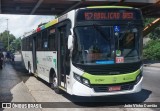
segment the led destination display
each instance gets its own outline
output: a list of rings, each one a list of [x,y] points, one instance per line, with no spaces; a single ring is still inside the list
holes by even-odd
[[[110,10],[106,9],[98,9],[100,10],[92,9],[93,10],[89,9],[87,10],[80,10],[77,14],[77,22],[84,21],[96,21],[111,20],[136,20],[141,18],[139,10],[119,10],[113,9],[115,10],[111,9]]]

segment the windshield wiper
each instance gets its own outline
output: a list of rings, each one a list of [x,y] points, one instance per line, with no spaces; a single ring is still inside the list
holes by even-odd
[[[102,38],[108,42],[109,40],[110,42],[110,38],[106,37],[105,33],[101,30],[95,25],[93,24],[94,29],[96,29],[96,31],[100,33],[101,37],[104,37]]]
[[[111,52],[111,38],[106,37],[105,33],[101,30],[95,25],[93,24],[94,29],[96,29],[96,31],[100,33],[101,37],[107,42],[109,42],[109,47]]]

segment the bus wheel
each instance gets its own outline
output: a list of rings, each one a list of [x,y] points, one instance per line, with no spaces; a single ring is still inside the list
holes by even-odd
[[[51,88],[58,94],[62,93],[61,89],[58,87],[58,79],[55,75],[53,78],[53,82],[51,84]]]

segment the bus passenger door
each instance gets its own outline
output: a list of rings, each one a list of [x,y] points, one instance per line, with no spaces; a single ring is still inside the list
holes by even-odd
[[[68,69],[66,65],[67,61],[66,59],[67,57],[67,25],[64,25],[58,28],[58,73],[59,77],[58,78],[59,82],[59,86],[60,86],[66,89],[66,76],[68,73],[67,69],[68,71]]]
[[[33,72],[36,73],[37,68],[37,64],[36,60],[37,62],[36,53],[36,36],[34,36],[33,39],[33,47],[32,51],[33,57]]]

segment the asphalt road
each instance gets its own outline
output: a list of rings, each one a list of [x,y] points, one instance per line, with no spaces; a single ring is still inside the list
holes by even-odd
[[[79,111],[104,111],[109,110],[114,111],[118,111],[116,110],[123,111],[142,111],[140,110],[149,111],[156,111],[160,110],[160,109],[156,108],[127,108],[121,107],[123,102],[137,102],[141,103],[146,102],[160,102],[160,68],[148,67],[144,67],[144,73],[143,88],[141,92],[133,94],[125,95],[110,96],[96,97],[83,97],[71,96],[68,94],[64,93],[60,94],[56,94],[49,86],[49,84],[42,80],[31,75],[27,74],[27,72],[21,62],[21,57],[20,55],[16,55],[15,64],[10,63],[6,63],[6,64],[3,69],[4,70],[0,70],[0,101],[3,102],[52,102],[55,104],[47,104],[54,106],[54,110],[59,111],[61,110],[70,111],[74,110]],[[46,108],[42,109],[25,109],[25,111],[52,111],[53,109],[51,108]],[[5,111],[20,111],[23,109],[5,109]],[[107,104],[112,102],[114,102],[114,104],[110,105]],[[89,102],[84,104],[83,102],[84,102]],[[96,102],[91,104],[90,102]],[[82,102],[83,103],[76,103],[78,102]],[[114,108],[111,107],[113,106]]]

